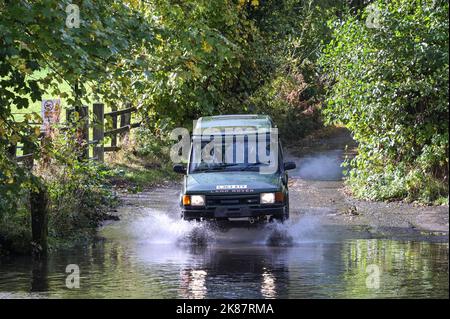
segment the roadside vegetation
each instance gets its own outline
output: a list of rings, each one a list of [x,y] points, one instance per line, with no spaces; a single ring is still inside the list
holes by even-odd
[[[328,123],[341,123],[351,130],[355,139],[359,143],[358,154],[348,165],[350,170],[347,182],[356,196],[375,200],[404,199],[426,203],[448,204],[449,78],[449,46],[448,1],[374,1],[370,10],[355,14],[348,14],[343,18],[331,20],[330,25],[334,31],[332,38],[321,55],[321,64],[328,83],[327,97],[323,113]]]
[[[355,196],[375,200],[404,199],[426,203],[448,203],[448,2],[444,0],[346,1],[320,0],[224,0],[148,1],[126,0],[71,1],[67,0],[12,1],[0,0],[0,251],[29,251],[30,225],[28,198],[30,191],[45,187],[49,198],[49,238],[53,247],[81,242],[95,233],[95,229],[117,202],[116,190],[135,192],[179,178],[171,170],[169,155],[171,129],[181,126],[191,128],[193,120],[206,115],[240,113],[264,113],[272,116],[286,142],[295,141],[327,125],[342,125],[348,128],[358,143],[358,156],[348,164],[348,183]],[[68,131],[60,131],[53,140],[42,145],[38,139],[40,131],[31,123],[40,121],[39,109],[42,98],[62,98],[64,111],[95,102],[104,102],[106,107],[132,105],[137,107],[142,126],[131,133],[120,151],[107,157],[104,164],[79,159],[80,146],[76,134],[76,124]],[[31,172],[9,155],[10,145],[28,143],[35,146],[34,167]],[[79,28],[68,28],[66,8],[70,3],[79,4],[81,20]],[[379,12],[376,29],[366,24],[372,12]]]
[[[180,180],[180,175],[173,171],[173,164],[170,159],[170,148],[173,142],[168,138],[168,132],[156,131],[145,127],[141,127],[133,131],[127,141],[119,152],[110,153],[105,161],[110,168],[111,175],[108,180],[116,189],[133,193],[142,191],[149,188],[159,186],[163,186],[168,183]]]

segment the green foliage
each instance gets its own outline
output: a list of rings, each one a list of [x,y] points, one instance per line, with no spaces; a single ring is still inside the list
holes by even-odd
[[[110,171],[91,162],[82,162],[74,161],[74,165],[61,167],[57,171],[53,166],[51,175],[46,176],[46,184],[48,189],[51,206],[50,208],[51,214],[49,218],[49,236],[56,238],[69,238],[79,240],[84,240],[88,239],[100,222],[104,219],[106,209],[114,205],[117,201],[110,188],[106,184],[106,178],[110,175]]]
[[[133,54],[137,60],[135,66],[130,66],[127,56],[117,63],[124,68],[115,70],[101,86],[105,99],[111,103],[128,102],[138,106],[147,127],[154,127],[155,122],[163,121],[167,128],[190,125],[192,120],[205,115],[256,112],[262,112],[276,116],[281,111],[266,105],[272,103],[274,107],[282,103],[284,109],[279,124],[283,124],[283,119],[296,120],[287,125],[286,132],[299,129],[298,134],[302,134],[306,127],[314,127],[321,124],[316,115],[310,116],[320,105],[322,94],[321,82],[315,63],[323,45],[329,38],[331,31],[324,21],[347,6],[330,0],[243,1],[223,0],[215,1],[203,0],[167,1],[147,1],[139,8],[156,30],[155,41],[137,48]],[[284,90],[285,95],[268,95],[272,90]]]
[[[321,103],[313,97],[308,99],[304,98],[308,88],[301,75],[295,77],[281,73],[279,76],[269,81],[255,92],[247,101],[252,106],[248,107],[255,113],[269,114],[278,125],[280,132],[280,137],[285,140],[290,141],[297,139],[322,126],[320,114],[317,110]]]
[[[23,121],[16,121],[11,110],[28,108],[30,102],[40,101],[44,93],[65,98],[71,107],[82,104],[88,86],[101,82],[115,70],[122,67],[117,63],[119,59],[128,58],[130,67],[138,63],[132,54],[135,48],[154,41],[152,29],[138,9],[129,2],[100,0],[95,2],[88,0],[80,2],[81,27],[69,29],[66,25],[66,7],[73,2],[68,0],[58,1],[49,0],[29,1],[10,1],[0,0],[0,154],[2,161],[0,165],[0,184],[2,188],[9,187],[19,189],[33,182],[32,175],[22,171],[8,159],[8,147],[22,141],[36,145],[39,132],[29,124],[40,119],[38,114],[26,116]],[[67,83],[72,90],[70,95],[61,89],[61,82]],[[40,158],[39,148],[36,148],[36,158]],[[100,95],[100,90],[92,90]]]
[[[179,180],[180,176],[173,172],[171,164],[167,163],[160,165],[149,162],[136,165],[115,164],[112,169],[113,177],[109,180],[118,187],[124,189],[128,192],[135,193],[143,191],[152,187],[160,187],[160,186],[174,181]]]
[[[448,1],[418,1],[406,0],[386,1],[380,0],[373,3],[379,11],[377,18],[379,27],[369,27],[366,23],[374,9],[363,11],[356,15],[347,14],[343,20],[337,19],[332,25],[335,29],[332,40],[324,51],[321,62],[330,84],[325,115],[329,122],[345,124],[353,133],[354,137],[359,143],[359,154],[351,162],[349,181],[356,196],[373,199],[406,198],[428,202],[433,202],[443,196],[448,196],[448,88],[449,84]]]
[[[109,208],[115,206],[118,202],[108,182],[111,173],[109,169],[92,161],[78,161],[80,148],[76,138],[77,128],[55,135],[44,152],[45,160],[38,163],[33,170],[32,177],[37,180],[34,184],[43,184],[48,192],[49,200],[49,241],[52,247],[83,242],[91,238],[98,224],[106,217],[106,213]],[[29,252],[31,231],[29,205],[29,189],[13,183],[1,186],[0,191],[2,195],[0,199],[0,250],[4,245],[4,250],[25,253]]]
[[[289,0],[285,1],[263,1],[259,7],[251,11],[250,16],[254,19],[263,40],[261,47],[265,53],[259,67],[265,75],[263,84],[244,102],[250,112],[270,114],[278,125],[282,138],[289,140],[297,139],[322,126],[320,111],[324,94],[321,76],[317,66],[317,60],[320,55],[322,46],[328,42],[331,36],[331,30],[325,22],[346,7],[346,3],[324,0],[312,0],[306,1]]]
[[[77,129],[75,128],[55,135],[51,142],[50,153],[45,154],[50,162],[44,161],[35,169],[35,173],[45,182],[49,196],[50,209],[49,224],[49,236],[55,239],[87,240],[100,222],[104,219],[107,209],[118,203],[107,181],[111,173],[108,168],[93,161],[80,161],[79,158],[81,150],[77,140]]]
[[[9,252],[12,251],[20,253],[30,253],[31,230],[30,220],[30,214],[24,201],[27,197],[27,195],[23,190],[19,197],[18,195],[1,191],[3,196],[0,197],[0,209],[2,213],[0,215],[0,256]],[[22,198],[22,200],[17,201],[18,198]]]
[[[140,60],[133,55],[141,46],[151,47],[151,43],[156,43],[153,28],[141,12],[136,1],[85,0],[81,1],[26,0],[14,1],[0,0],[0,210],[0,216],[5,239],[20,229],[17,225],[23,211],[28,209],[26,189],[45,183],[50,193],[51,210],[50,227],[52,236],[68,236],[77,233],[77,229],[91,228],[96,222],[104,200],[111,194],[103,188],[104,177],[98,167],[78,161],[76,157],[80,146],[70,142],[76,140],[73,135],[67,136],[61,145],[66,145],[63,153],[48,142],[44,147],[39,147],[38,137],[41,132],[30,123],[41,121],[38,114],[27,115],[20,121],[16,121],[12,111],[27,109],[31,103],[40,101],[43,95],[58,96],[65,100],[72,108],[88,101],[87,91],[99,97],[102,93],[98,84],[108,80],[109,76],[123,67],[118,63],[126,58],[129,68],[138,67]],[[30,172],[17,165],[9,153],[10,145],[16,145],[20,142],[34,145],[34,156],[36,161],[52,162],[53,175],[42,172]],[[66,23],[66,7],[74,1],[80,8],[80,28],[67,28]],[[27,238],[28,228],[24,226],[21,238]],[[71,92],[61,88],[69,86]]]
[[[181,177],[173,171],[173,164],[170,158],[170,148],[174,143],[169,137],[168,132],[165,128],[167,123],[156,122],[152,128],[144,127],[137,128],[129,138],[127,146],[113,156],[109,162],[112,168],[112,173],[111,182],[118,187],[125,188],[129,191],[134,192],[140,191],[146,188],[158,185],[179,179]]]
[[[107,92],[105,98],[109,100],[121,99],[139,105],[142,115],[151,123],[163,119],[177,125],[185,125],[202,115],[242,111],[242,102],[255,87],[260,76],[255,72],[257,53],[250,44],[257,42],[258,34],[252,21],[247,18],[247,8],[231,0],[220,0],[216,1],[200,0],[177,1],[173,0],[162,1],[150,0],[141,6],[142,11],[158,31],[155,38],[159,43],[143,46],[134,52],[138,67],[130,67],[126,56],[119,64],[127,68],[116,70],[102,86]]]
[[[135,130],[135,139],[136,143],[133,148],[136,155],[142,157],[151,157],[154,161],[158,161],[165,162],[170,160],[169,150],[172,145],[173,141],[169,137],[164,125],[159,123],[154,128],[141,127]]]

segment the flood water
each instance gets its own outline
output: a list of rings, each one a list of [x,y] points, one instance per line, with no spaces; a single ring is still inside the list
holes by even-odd
[[[46,262],[34,263],[28,258],[1,259],[0,268],[0,297],[16,297],[43,298],[223,298],[376,298],[381,297],[448,298],[448,243],[385,240],[381,239],[360,238],[357,231],[338,229],[323,229],[313,220],[292,220],[288,225],[275,225],[258,229],[232,229],[226,232],[215,230],[178,220],[173,214],[137,206],[129,206],[121,221],[106,226],[100,231],[104,239],[90,246],[52,254]],[[77,264],[80,270],[80,288],[68,289],[66,285],[66,267],[70,264]],[[379,271],[378,281],[371,281],[374,268]],[[347,232],[352,238],[344,238],[338,235]]]
[[[295,215],[285,224],[274,224],[258,228],[244,228],[225,230],[212,229],[203,225],[181,221],[176,206],[179,189],[169,188],[138,195],[129,195],[119,213],[121,220],[104,225],[98,234],[103,238],[91,245],[52,253],[45,262],[34,262],[28,258],[0,258],[0,298],[228,298],[449,298],[448,255],[448,239],[430,238],[430,240],[404,237],[400,240],[375,238],[363,230],[340,226],[324,226],[313,215]],[[80,272],[80,287],[71,289],[66,287],[66,267],[71,264],[78,265]],[[300,167],[296,173],[305,178],[311,178],[310,170]],[[331,159],[321,158],[324,163],[333,168],[335,153]],[[308,166],[312,163],[307,159],[303,162]],[[330,177],[321,175],[318,179]]]

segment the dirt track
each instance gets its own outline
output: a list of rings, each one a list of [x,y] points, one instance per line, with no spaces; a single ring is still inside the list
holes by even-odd
[[[312,140],[289,147],[287,158],[296,162],[298,168],[290,174],[290,198],[291,216],[306,217],[313,217],[320,220],[321,225],[334,225],[353,226],[365,230],[373,237],[403,238],[438,239],[448,241],[449,223],[448,206],[420,206],[409,203],[399,202],[384,202],[364,201],[353,198],[345,193],[340,166],[344,156],[353,154],[355,145],[347,131],[341,130],[331,138],[323,138]]]

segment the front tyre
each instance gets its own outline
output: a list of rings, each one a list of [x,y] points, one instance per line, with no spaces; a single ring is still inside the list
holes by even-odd
[[[289,201],[286,206],[285,206],[282,214],[277,216],[273,216],[271,219],[271,221],[275,221],[283,223],[289,219]]]
[[[287,205],[285,206],[284,219],[284,220],[288,220],[290,216],[289,202],[289,198],[287,201]]]

